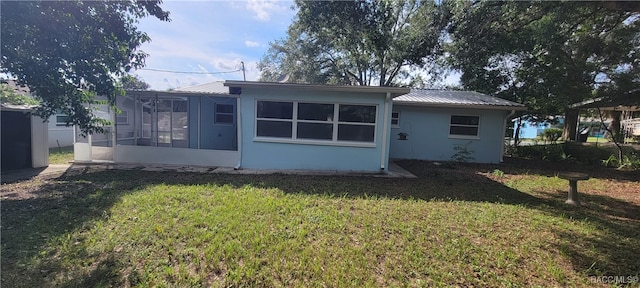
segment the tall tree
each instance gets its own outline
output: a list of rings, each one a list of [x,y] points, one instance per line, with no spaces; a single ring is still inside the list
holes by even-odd
[[[437,1],[407,0],[387,1],[383,0],[353,1],[307,1],[297,0],[296,4],[298,8],[297,18],[289,28],[287,37],[272,43],[270,49],[258,65],[262,72],[261,81],[274,81],[281,75],[288,75],[291,82],[392,86],[397,85],[400,78],[406,78],[410,72],[409,68],[420,68],[440,54],[444,27],[448,22],[448,10]]]
[[[462,71],[461,81],[466,89],[476,90],[523,103],[529,107],[529,115],[537,119],[564,114],[566,121],[564,139],[575,139],[577,111],[568,109],[568,105],[602,95],[605,91],[610,94],[626,93],[639,87],[638,58],[640,54],[639,31],[640,23],[636,5],[613,5],[601,2],[493,1],[458,2],[450,31],[453,39],[452,57],[454,66]]]
[[[0,1],[1,50],[0,71],[16,78],[19,83],[28,86],[42,104],[36,112],[46,119],[54,113],[60,112],[69,115],[69,124],[79,126],[85,132],[101,131],[101,125],[106,122],[94,116],[93,110],[86,108],[88,104],[96,103],[95,95],[106,96],[111,104],[115,103],[115,96],[122,92],[117,85],[117,79],[131,69],[144,66],[146,54],[138,49],[141,44],[150,40],[147,34],[137,29],[136,25],[139,19],[151,15],[163,21],[169,21],[169,13],[161,9],[159,0],[146,0],[142,1],[128,0],[121,1],[95,0],[91,1]]]

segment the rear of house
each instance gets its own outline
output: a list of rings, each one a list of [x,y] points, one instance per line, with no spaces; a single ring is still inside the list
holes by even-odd
[[[76,137],[75,159],[79,161],[111,161],[121,163],[146,163],[229,167],[261,170],[330,170],[335,171],[386,172],[391,158],[447,161],[455,157],[456,153],[466,152],[467,161],[496,163],[501,161],[506,118],[516,110],[524,109],[523,105],[478,93],[458,91],[411,90],[407,88],[358,86],[337,86],[237,81],[226,81],[206,84],[172,91],[130,91],[115,102],[122,113],[117,114],[107,106],[99,107],[98,116],[116,123],[105,128],[105,133]]]

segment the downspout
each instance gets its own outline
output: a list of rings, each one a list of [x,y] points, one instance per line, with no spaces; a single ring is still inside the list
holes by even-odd
[[[511,110],[511,112],[507,115],[505,116],[503,124],[502,135],[502,139],[500,159],[500,162],[503,162],[504,160],[505,144],[505,140],[504,142],[506,131],[507,125],[507,121],[510,117],[514,115],[516,111],[515,110]]]
[[[383,128],[381,153],[380,166],[380,170],[382,171],[386,170],[386,166],[385,165],[387,157],[387,153],[386,151],[388,134],[389,116],[389,107],[391,99],[391,93],[387,91],[384,105]]]
[[[237,137],[238,145],[237,143],[238,157],[238,162],[236,166],[233,168],[236,170],[240,169],[242,161],[242,122],[241,105],[241,101],[240,97],[237,97],[237,103],[236,107],[237,113]]]

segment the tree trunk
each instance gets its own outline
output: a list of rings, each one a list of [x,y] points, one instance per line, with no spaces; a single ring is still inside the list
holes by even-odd
[[[566,141],[573,141],[577,140],[576,136],[577,132],[577,128],[579,115],[579,109],[565,109],[565,119],[564,128],[562,136],[562,139]]]
[[[514,146],[519,146],[520,142],[520,131],[522,124],[522,118],[520,117],[519,116],[516,122],[516,128],[514,134]]]
[[[623,136],[621,132],[621,116],[622,112],[620,111],[610,111],[608,116],[611,118],[610,127],[609,127],[612,133],[611,137],[615,138],[616,141],[620,142],[624,142]]]

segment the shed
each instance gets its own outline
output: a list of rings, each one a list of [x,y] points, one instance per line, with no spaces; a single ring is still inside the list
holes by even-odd
[[[41,118],[32,113],[33,106],[20,105],[0,104],[1,126],[1,170],[3,171],[27,168],[35,168],[48,166],[48,124]]]

